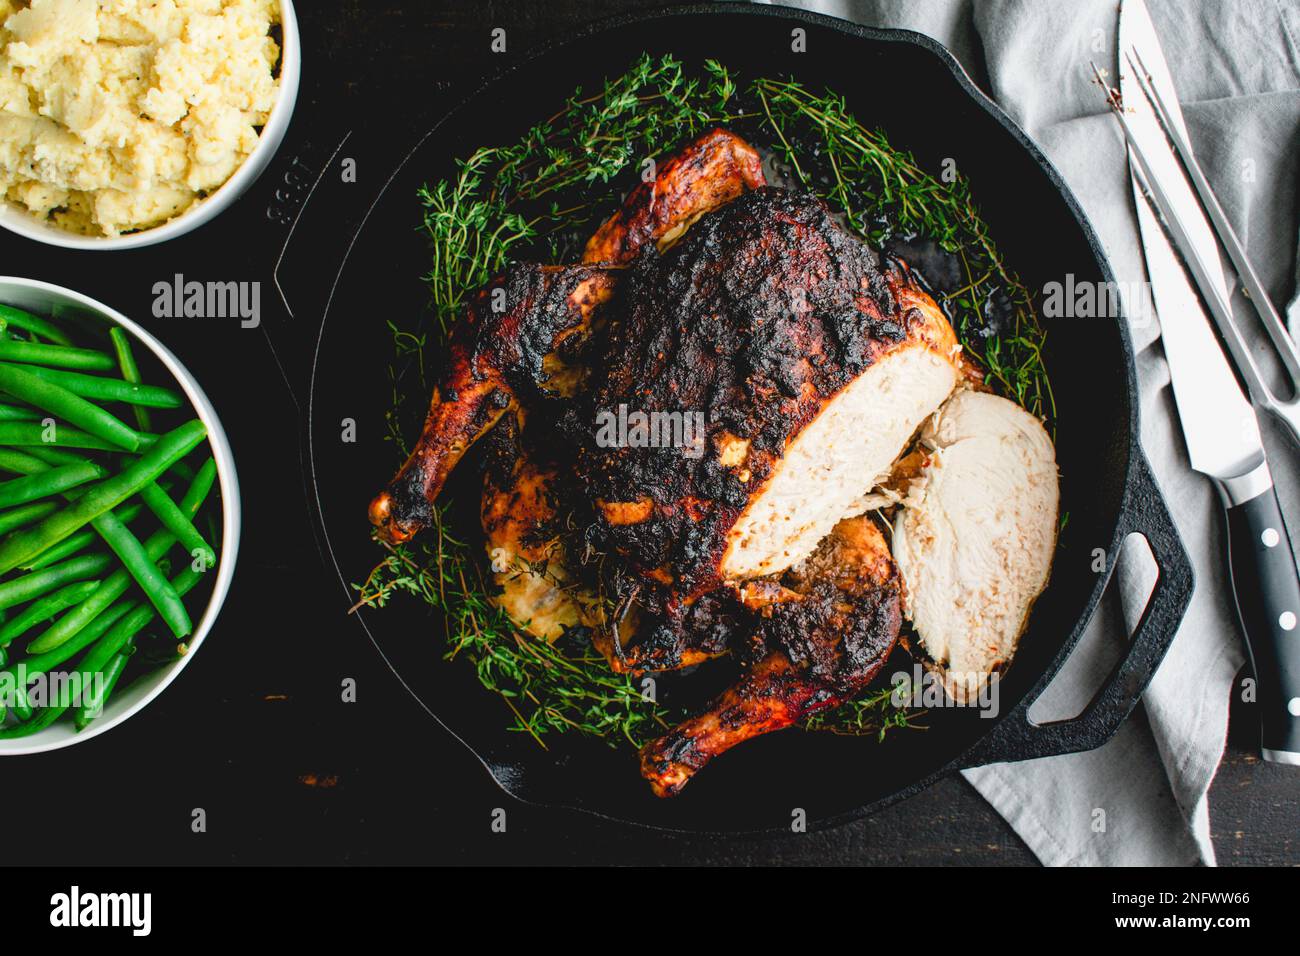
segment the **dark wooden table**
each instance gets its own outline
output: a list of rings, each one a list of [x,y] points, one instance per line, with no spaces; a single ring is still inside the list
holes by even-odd
[[[141,319],[173,347],[205,383],[232,436],[245,492],[245,540],[234,589],[220,624],[193,663],[157,702],[122,727],[70,750],[5,763],[7,794],[38,794],[45,818],[75,820],[92,811],[98,826],[34,827],[6,834],[15,859],[73,863],[354,863],[857,864],[1034,864],[1034,858],[1007,825],[961,779],[950,779],[873,817],[811,836],[740,840],[651,834],[570,814],[517,805],[498,789],[473,756],[435,728],[356,629],[340,618],[338,587],[325,572],[314,536],[298,451],[299,411],[262,336],[231,323],[150,320],[151,285],[178,270],[201,279],[263,276],[277,236],[264,217],[273,182],[265,182],[213,226],[161,249],[106,257],[55,252],[3,237],[8,271],[71,285]],[[507,29],[509,57],[603,15],[655,4],[631,0],[555,0],[549,2],[302,0],[299,12],[307,55],[299,110],[286,152],[305,136],[327,138],[384,97],[408,104],[409,114],[390,131],[394,144],[411,143],[453,99],[502,62],[487,51],[493,26]],[[1221,863],[1300,863],[1295,772],[1262,764],[1251,755],[1252,729],[1244,726],[1232,738],[1212,794],[1212,827]],[[508,810],[507,833],[492,834],[489,817],[496,806]],[[341,703],[339,683],[349,677],[357,681],[358,703]],[[191,832],[191,811],[200,806],[207,812],[207,833]],[[221,274],[198,274],[220,261]]]

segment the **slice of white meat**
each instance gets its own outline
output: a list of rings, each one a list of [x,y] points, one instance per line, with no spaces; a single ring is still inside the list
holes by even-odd
[[[1048,580],[1058,529],[1059,481],[1053,444],[1041,422],[1012,401],[987,393],[959,390],[938,410],[922,431],[922,443],[932,451],[910,496],[912,506],[903,508],[895,520],[893,552],[905,585],[904,610],[951,697],[960,703],[974,700],[992,675],[1011,661],[1031,607]]]
[[[778,573],[809,556],[836,523],[862,504],[864,481],[887,471],[917,428],[951,392],[958,380],[960,367],[955,357],[941,352],[922,339],[887,354],[824,406],[819,415],[791,443],[775,474],[730,531],[722,568],[725,578],[745,579]]]

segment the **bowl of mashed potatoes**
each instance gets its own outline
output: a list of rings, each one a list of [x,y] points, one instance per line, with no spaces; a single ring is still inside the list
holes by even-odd
[[[230,205],[267,168],[288,127],[301,75],[297,21],[290,0],[0,0],[0,226],[38,241],[66,247],[107,250],[151,245],[193,230]]]

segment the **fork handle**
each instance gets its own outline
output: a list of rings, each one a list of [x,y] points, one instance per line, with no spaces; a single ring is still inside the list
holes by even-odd
[[[1265,760],[1300,766],[1300,577],[1274,486],[1269,478],[1266,487],[1252,498],[1238,502],[1226,501],[1230,568],[1234,596],[1256,680],[1257,702],[1262,715],[1261,746]]]

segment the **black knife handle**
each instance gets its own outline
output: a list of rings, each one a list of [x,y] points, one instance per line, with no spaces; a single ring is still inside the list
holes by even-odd
[[[1262,721],[1261,744],[1265,759],[1300,765],[1300,578],[1275,489],[1271,482],[1263,492],[1250,499],[1227,508],[1230,568],[1234,595],[1256,680],[1257,699]]]

